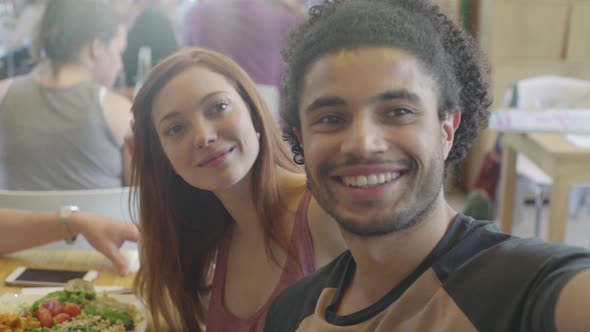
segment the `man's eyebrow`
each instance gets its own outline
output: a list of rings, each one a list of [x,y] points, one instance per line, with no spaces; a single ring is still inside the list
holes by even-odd
[[[416,103],[420,103],[421,101],[420,97],[416,94],[404,89],[399,90],[391,90],[383,92],[371,97],[370,101],[373,103],[377,102],[381,102],[401,99],[404,100],[408,100]]]
[[[337,97],[323,97],[315,100],[308,106],[306,107],[305,112],[311,112],[318,109],[325,107],[329,107],[342,106],[347,105],[347,103],[343,98]]]

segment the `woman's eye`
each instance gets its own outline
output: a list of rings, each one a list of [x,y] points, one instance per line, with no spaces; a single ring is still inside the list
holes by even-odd
[[[212,106],[210,113],[215,114],[225,111],[229,106],[229,103],[225,102],[219,102]]]
[[[183,131],[184,127],[184,126],[180,124],[176,124],[167,128],[166,132],[164,133],[168,136],[175,136],[179,134]]]

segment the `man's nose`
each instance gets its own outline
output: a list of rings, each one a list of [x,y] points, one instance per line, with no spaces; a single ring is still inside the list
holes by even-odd
[[[387,147],[386,137],[384,136],[383,127],[377,123],[378,119],[373,118],[370,114],[359,114],[353,118],[341,146],[341,151],[342,153],[351,157],[362,158],[366,158],[373,155],[381,153],[386,151]]]

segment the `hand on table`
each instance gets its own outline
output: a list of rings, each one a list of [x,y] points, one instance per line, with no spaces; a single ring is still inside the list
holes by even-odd
[[[138,228],[133,224],[128,222],[116,220],[96,214],[84,211],[79,211],[72,214],[68,222],[69,227],[74,234],[82,234],[91,245],[109,259],[120,274],[124,276],[128,275],[129,271],[129,264],[125,258],[119,250],[125,241],[137,242],[139,237]]]

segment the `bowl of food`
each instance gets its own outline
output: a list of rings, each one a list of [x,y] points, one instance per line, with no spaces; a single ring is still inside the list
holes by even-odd
[[[146,330],[145,310],[141,302],[133,295],[110,295],[105,292],[98,294],[91,283],[80,279],[74,279],[67,283],[63,290],[54,291],[44,295],[24,294],[5,294],[0,297],[0,331],[21,332],[97,332],[101,331],[116,332],[133,331],[142,332]]]

